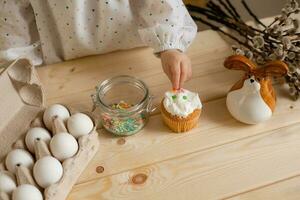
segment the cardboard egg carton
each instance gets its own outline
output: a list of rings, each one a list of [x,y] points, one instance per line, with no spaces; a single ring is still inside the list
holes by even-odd
[[[24,143],[24,138],[28,129],[32,127],[40,126],[44,127],[42,120],[42,114],[45,108],[44,105],[44,93],[41,83],[33,66],[25,59],[20,59],[11,63],[0,75],[0,107],[1,111],[0,118],[0,170],[5,173],[9,173],[6,170],[4,165],[6,156],[12,149],[19,148],[26,149],[26,145]],[[78,139],[79,148],[77,154],[71,158],[64,160],[62,164],[64,171],[63,176],[58,183],[52,185],[44,190],[40,188],[45,200],[62,200],[66,199],[73,186],[76,182],[80,175],[97,152],[99,145],[98,134],[96,130],[96,126],[95,125],[90,134],[83,136]],[[36,184],[32,176],[32,172],[28,170],[20,168],[22,176],[16,177],[18,184],[27,183]],[[5,193],[0,193],[0,200],[6,200],[10,198]],[[86,113],[93,119],[94,124],[97,125],[97,120],[90,114]],[[71,114],[77,111],[67,107]]]

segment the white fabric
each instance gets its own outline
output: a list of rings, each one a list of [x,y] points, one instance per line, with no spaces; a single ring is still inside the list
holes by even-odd
[[[68,0],[0,0],[0,63],[12,60],[18,57],[25,57],[31,60],[34,65],[44,64],[48,64],[90,55],[100,54],[120,49],[125,49],[147,45],[152,47],[155,53],[170,49],[178,49],[184,52],[194,38],[197,30],[195,23],[193,22],[181,0],[76,0],[72,1]]]

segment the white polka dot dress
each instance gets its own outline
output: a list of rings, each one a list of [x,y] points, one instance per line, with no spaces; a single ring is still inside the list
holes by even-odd
[[[152,47],[155,53],[170,49],[178,49],[184,52],[194,38],[197,30],[195,23],[193,22],[181,0],[75,0],[0,0],[0,63],[13,60],[20,57],[27,58],[35,65],[50,64],[85,56],[100,54],[116,50],[133,48],[146,45]]]

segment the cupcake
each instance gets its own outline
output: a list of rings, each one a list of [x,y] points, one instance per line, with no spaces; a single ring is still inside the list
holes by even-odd
[[[188,131],[196,126],[198,122],[201,113],[202,105],[198,94],[184,89],[179,90],[166,92],[161,104],[161,112],[163,119],[164,123],[173,131],[178,133],[180,132],[184,132]]]

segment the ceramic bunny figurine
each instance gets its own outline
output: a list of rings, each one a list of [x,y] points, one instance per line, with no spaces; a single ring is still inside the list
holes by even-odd
[[[226,101],[227,107],[232,116],[237,119],[237,120],[247,124],[256,124],[267,120],[271,117],[276,105],[276,96],[272,84],[271,77],[275,77],[284,76],[288,72],[288,68],[286,64],[281,61],[274,61],[270,62],[259,68],[258,69],[254,63],[244,56],[239,55],[235,55],[227,58],[224,63],[224,66],[229,69],[236,70],[241,70],[245,72],[245,74],[231,89],[228,93]]]

